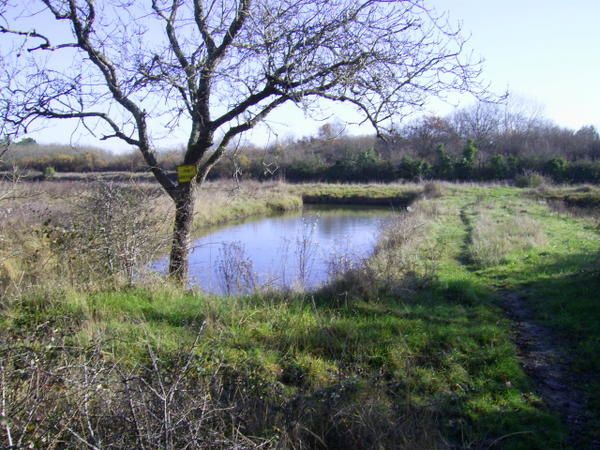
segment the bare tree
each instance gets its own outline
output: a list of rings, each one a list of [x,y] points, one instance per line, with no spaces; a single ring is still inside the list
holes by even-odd
[[[9,149],[11,141],[11,137],[9,133],[9,126],[6,115],[8,114],[8,109],[1,106],[0,110],[5,116],[0,118],[0,166],[2,162],[2,159]],[[0,23],[4,22],[4,15],[6,11],[7,5],[7,0],[0,0]],[[4,63],[1,52],[0,55],[0,65],[3,65]],[[1,100],[4,102],[4,99]]]
[[[4,76],[2,83],[2,109],[5,122],[23,131],[40,119],[78,119],[82,126],[105,139],[119,139],[139,149],[152,173],[173,200],[176,210],[169,272],[178,279],[186,277],[189,241],[194,207],[194,192],[236,137],[254,127],[285,102],[308,107],[320,105],[322,101],[343,102],[355,108],[378,132],[395,117],[422,106],[427,97],[453,90],[482,92],[478,81],[479,65],[464,57],[464,40],[457,29],[419,0],[153,0],[136,2],[125,0],[31,0],[13,5],[6,23],[0,30],[12,44],[7,67],[18,68],[18,76]],[[158,163],[153,142],[159,135],[180,126],[188,127],[189,137],[182,163],[193,176],[173,181]],[[58,21],[58,25],[47,25],[49,18]]]
[[[451,116],[450,120],[455,129],[457,134],[464,138],[473,139],[478,147],[482,150],[486,151],[494,145],[494,139],[498,134],[502,120],[502,108],[499,104],[491,103],[478,102],[471,106],[458,110]]]

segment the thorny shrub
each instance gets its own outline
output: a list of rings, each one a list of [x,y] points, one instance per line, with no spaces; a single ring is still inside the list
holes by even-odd
[[[21,204],[25,201],[30,201],[39,196],[38,189],[30,186],[24,186],[20,181],[20,174],[16,168],[13,172],[0,176],[0,300],[4,300],[5,294],[11,290],[18,290],[21,284],[32,271],[24,271],[22,266],[41,266],[44,256],[33,239],[28,239],[24,236],[23,211]]]
[[[240,373],[229,364],[215,360],[216,366],[207,371],[206,360],[199,355],[200,340],[205,338],[203,323],[193,343],[176,354],[164,354],[148,343],[146,354],[136,367],[128,367],[114,360],[106,349],[107,343],[97,339],[84,348],[73,346],[68,339],[49,323],[36,327],[34,346],[28,341],[0,339],[0,448],[15,449],[34,448],[47,449],[167,449],[307,449],[378,448],[435,449],[444,448],[435,413],[423,410],[405,401],[403,395],[378,380],[366,386],[350,376],[331,386],[290,396],[284,394],[281,383],[270,382],[250,373]]]
[[[201,377],[195,350],[197,341],[188,352],[184,352],[168,364],[157,355],[152,347],[148,346],[147,365],[134,369],[127,369],[106,357],[99,341],[90,349],[76,349],[63,345],[59,337],[37,350],[25,345],[8,345],[0,341],[0,448],[81,449],[192,449],[244,449],[265,447],[268,441],[258,438],[249,438],[242,433],[233,408],[219,402],[223,387],[216,377]]]
[[[43,233],[50,243],[53,250],[58,256],[58,265],[61,272],[68,276],[72,283],[96,281],[123,280],[131,284],[144,268],[158,253],[165,243],[159,239],[159,230],[164,220],[154,200],[161,195],[159,191],[142,187],[131,183],[126,185],[110,182],[98,182],[78,199],[68,217],[57,223],[49,220],[44,223]]]

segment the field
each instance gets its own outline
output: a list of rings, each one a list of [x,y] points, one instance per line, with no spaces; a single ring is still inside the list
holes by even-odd
[[[172,211],[166,198],[148,184],[103,186],[73,182],[4,186],[0,235],[0,394],[0,448],[127,448],[520,449],[594,449],[600,445],[599,317],[600,253],[599,189],[591,186],[521,189],[508,186],[446,183],[371,185],[210,184],[197,195],[196,231],[246,218],[301,208],[303,202],[396,204],[397,216],[382,233],[374,255],[360,267],[342,275],[318,292],[259,292],[242,298],[222,298],[182,289],[139,269],[167,248]],[[106,211],[113,211],[114,222],[101,222]]]

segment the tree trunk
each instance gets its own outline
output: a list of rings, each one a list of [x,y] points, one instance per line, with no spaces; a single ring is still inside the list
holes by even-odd
[[[169,274],[171,278],[183,284],[187,280],[189,264],[189,260],[190,237],[193,219],[194,203],[194,190],[193,183],[186,183],[185,185],[181,185],[174,201],[176,208],[171,252],[169,266]]]

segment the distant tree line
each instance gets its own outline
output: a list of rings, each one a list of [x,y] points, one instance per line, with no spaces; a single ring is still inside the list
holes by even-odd
[[[354,182],[433,179],[464,181],[488,181],[514,179],[530,174],[536,174],[558,182],[575,183],[600,183],[600,135],[592,125],[575,130],[561,127],[541,117],[531,105],[510,106],[480,103],[445,117],[424,117],[396,129],[382,140],[371,136],[347,136],[341,124],[329,123],[323,125],[316,136],[288,141],[264,148],[249,146],[232,151],[213,169],[211,179],[236,177],[262,180],[280,178],[293,182],[316,181]],[[15,144],[4,164],[44,172],[49,166],[58,172],[122,171],[147,171],[144,161],[136,153],[116,154],[93,148],[73,148],[66,146],[40,146],[30,139]],[[180,154],[176,149],[160,153],[164,165],[173,171]]]
[[[377,181],[431,179],[466,181],[488,181],[512,179],[530,174],[537,174],[557,182],[586,183],[600,183],[600,135],[593,126],[585,126],[577,130],[561,127],[542,117],[536,105],[512,101],[505,105],[481,103],[459,110],[446,117],[432,116],[421,118],[396,129],[382,140],[371,137],[353,137],[344,135],[341,125],[327,124],[320,129],[318,136],[291,142],[258,152],[252,161],[263,160],[277,163],[283,176],[290,181]],[[260,165],[255,163],[243,168],[248,176],[261,178]]]
[[[148,170],[147,165],[137,152],[131,151],[116,153],[93,147],[63,145],[57,144],[39,144],[31,138],[25,138],[13,144],[0,164],[0,170],[7,170],[15,166],[23,170],[29,170],[45,172],[49,167],[60,173],[69,172],[100,172],[121,171],[140,172]],[[176,165],[175,159],[176,155],[181,155],[179,150],[161,151],[162,158],[173,171]]]
[[[555,157],[548,159],[497,154],[486,160],[480,159],[480,152],[473,140],[468,140],[461,155],[451,155],[443,144],[438,145],[433,160],[404,156],[397,160],[384,159],[376,150],[369,149],[351,156],[346,156],[333,163],[328,163],[318,158],[299,159],[277,166],[281,177],[292,182],[315,181],[355,182],[409,180],[436,179],[454,181],[496,181],[513,179],[530,174],[536,174],[560,183],[600,183],[600,162],[588,159],[569,161],[563,157]],[[258,179],[267,179],[275,177],[261,166],[260,159],[254,159],[247,166],[243,165],[241,171],[247,178]],[[215,178],[225,176],[235,170],[221,165],[214,175]]]

